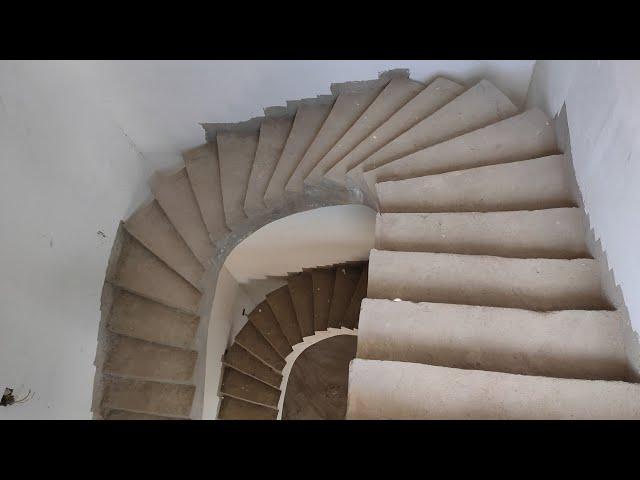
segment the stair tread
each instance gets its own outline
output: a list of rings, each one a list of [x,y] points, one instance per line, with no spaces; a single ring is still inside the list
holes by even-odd
[[[552,123],[544,113],[536,108],[501,121],[431,146],[395,160],[364,173],[363,178],[367,186],[368,191],[375,195],[375,184],[380,182],[418,177],[483,166],[529,159],[557,153],[556,139]]]
[[[123,229],[120,230],[123,237],[122,248],[113,274],[107,280],[116,285],[137,294],[168,306],[179,309],[185,312],[197,314],[201,295],[199,291],[153,254]]]
[[[155,200],[136,211],[124,224],[127,231],[164,262],[195,287],[199,289],[199,282],[205,270],[168,218],[156,200]]]
[[[269,182],[274,172],[283,150],[293,123],[293,118],[288,116],[274,118],[267,118],[261,123],[259,138],[244,205],[245,213],[250,216],[260,213],[266,206],[264,202],[264,196]]]
[[[327,176],[338,174],[344,175],[348,171],[356,167],[381,148],[411,128],[419,122],[461,94],[464,90],[463,86],[443,77],[437,77],[420,92],[397,111],[386,121],[374,130],[327,172]]]
[[[284,367],[286,362],[268,342],[251,322],[247,322],[236,336],[234,341],[275,370],[281,372]]]
[[[233,368],[264,382],[276,388],[280,388],[282,380],[282,375],[269,367],[235,342],[232,346],[227,349],[223,358],[223,364]]]
[[[380,79],[368,88],[357,91],[348,91],[339,94],[320,130],[291,175],[285,186],[286,191],[302,192],[304,179],[326,153],[335,145],[366,109],[375,99],[389,81]]]
[[[466,254],[526,258],[589,258],[590,254],[586,242],[587,226],[583,211],[579,208],[556,208],[543,210],[496,212],[416,213],[390,213],[378,214],[376,220],[376,248],[380,250]]]
[[[189,418],[195,390],[194,386],[158,382],[115,377],[104,377],[104,390],[102,402],[102,407],[119,410],[125,410],[140,413],[182,418]]]
[[[255,307],[253,311],[248,316],[249,320],[260,332],[263,336],[278,353],[282,358],[286,358],[292,349],[286,337],[282,331],[268,303],[269,302],[263,301]]]
[[[313,290],[314,322],[314,328],[315,332],[327,330],[328,326],[331,303],[336,274],[334,266],[329,268],[316,268],[311,270]]]
[[[358,346],[358,358],[410,362],[459,368],[553,377],[593,379],[624,380],[628,378],[627,363],[620,327],[621,317],[618,312],[574,310],[539,312],[519,309],[431,303],[417,303],[387,300],[364,299],[360,319]]]
[[[394,113],[425,88],[425,84],[406,78],[395,78],[389,82],[383,90],[358,119],[331,149],[318,162],[305,179],[305,183],[316,184],[321,181],[324,174],[336,163],[347,154],[378,127],[391,117]]]
[[[368,290],[368,298],[395,299],[417,302],[424,301],[431,302],[519,308],[543,311],[569,309],[611,309],[601,287],[598,262],[591,259],[525,259],[490,256],[418,252],[392,252],[373,249],[370,254]]]
[[[190,347],[193,343],[199,323],[199,317],[193,314],[186,314],[177,310],[120,289],[116,289],[108,319],[109,329],[113,332],[161,344],[184,348]]]
[[[280,390],[272,387],[254,378],[244,374],[234,369],[228,367],[224,369],[220,387],[220,394],[226,396],[230,396],[234,398],[251,402],[273,408],[277,408],[280,395]]]
[[[277,410],[276,410],[229,397],[223,397],[221,403],[218,415],[218,419],[225,420],[277,420]]]
[[[329,319],[329,327],[336,328],[340,328],[342,324],[345,314],[356,288],[362,272],[362,264],[350,264],[346,263],[336,266],[336,274],[334,284],[333,297],[331,303]]]
[[[553,208],[572,207],[576,205],[572,192],[572,178],[566,158],[563,154],[544,157],[427,176],[403,180],[378,183],[376,189],[381,212],[451,212],[537,210]],[[429,192],[424,194],[416,194],[416,192]]]
[[[313,289],[311,273],[306,272],[302,272],[289,276],[287,281],[296,315],[299,324],[302,337],[310,336],[314,334],[314,322]]]
[[[273,313],[289,343],[292,346],[303,341],[300,328],[288,285],[285,285],[277,289],[266,295],[266,299]]]
[[[451,368],[412,363],[355,359],[350,365],[347,419],[640,419],[640,385],[631,383],[597,380],[565,379]]]
[[[281,156],[271,177],[267,188],[265,192],[264,201],[268,207],[278,207],[283,200],[285,186],[302,158],[321,128],[331,109],[334,100],[328,98],[324,101],[301,103],[298,107],[290,133]]]
[[[220,167],[216,143],[208,143],[183,153],[187,174],[204,222],[210,238],[215,242],[225,237],[230,231],[227,226],[223,207],[222,188],[220,174]]]
[[[488,81],[483,80],[478,83],[408,130],[385,145],[364,161],[362,166],[364,171],[370,170],[438,143],[490,125],[510,117],[518,113],[517,107],[498,89]]]
[[[358,328],[361,305],[362,300],[366,297],[368,278],[368,266],[364,265],[359,279],[347,308],[341,325],[344,327],[352,329]]]
[[[241,132],[231,131],[225,131],[217,133],[217,139],[222,195],[226,224],[232,229],[247,219],[244,209],[244,204],[252,168],[258,144],[258,132],[252,131]]]
[[[207,265],[214,252],[214,248],[203,220],[202,215],[185,168],[183,168],[173,174],[167,175],[156,175],[153,180],[151,186],[152,191],[161,208],[202,265]]]
[[[105,414],[105,420],[177,420],[174,418],[161,416],[134,412],[130,412],[125,410],[111,410]]]
[[[162,381],[180,381],[185,382],[192,379],[198,352],[169,346],[156,344],[146,341],[116,334],[111,334],[109,342],[109,350],[103,368],[106,373]]]

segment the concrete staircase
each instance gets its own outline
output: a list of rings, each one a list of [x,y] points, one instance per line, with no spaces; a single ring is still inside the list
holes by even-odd
[[[358,329],[358,353],[350,368],[347,419],[389,419],[640,418],[640,386],[630,368],[623,335],[623,313],[615,308],[603,284],[603,273],[587,240],[588,228],[569,159],[558,148],[554,125],[539,109],[521,111],[488,80],[467,86],[439,77],[426,84],[410,79],[407,70],[382,73],[378,79],[331,85],[331,94],[266,108],[264,116],[236,124],[204,124],[207,142],[184,153],[184,165],[172,172],[156,173],[151,183],[154,198],[122,223],[106,274],[93,409],[96,419],[198,419],[196,404],[202,396],[203,347],[218,273],[231,249],[255,230],[288,214],[328,205],[361,203],[377,210],[375,245],[368,262],[349,262],[290,273],[285,285],[271,292],[255,307],[221,360],[219,419],[276,419],[284,370],[293,347],[316,332],[339,328]]]

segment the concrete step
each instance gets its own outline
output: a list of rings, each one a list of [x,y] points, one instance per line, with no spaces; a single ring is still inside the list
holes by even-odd
[[[350,264],[345,262],[344,264],[336,265],[336,274],[334,284],[333,296],[330,309],[328,326],[332,328],[341,328],[347,309],[355,291],[362,272],[363,267],[361,263]]]
[[[262,123],[254,162],[252,168],[244,206],[245,213],[249,216],[257,215],[266,208],[264,197],[268,184],[274,172],[283,150],[293,123],[293,117],[283,116],[275,118],[266,118]]]
[[[200,292],[125,231],[121,229],[122,237],[121,251],[117,261],[106,280],[112,284],[136,294],[170,307],[176,308],[190,314],[197,314],[201,296]]]
[[[414,252],[395,252],[372,250],[370,254],[368,289],[367,296],[371,298],[412,301],[520,308],[541,311],[569,309],[611,309],[610,305],[602,291],[597,261],[590,259],[519,259],[491,256]]]
[[[192,348],[199,321],[199,317],[193,314],[187,314],[166,306],[120,289],[117,289],[114,293],[112,304],[108,318],[108,328],[112,332],[160,344],[183,348]]]
[[[272,311],[290,345],[294,345],[303,341],[302,335],[288,285],[284,285],[266,295],[266,300]]]
[[[282,375],[272,369],[235,342],[225,353],[222,361],[223,365],[233,368],[245,374],[279,389],[282,381]]]
[[[288,285],[292,301],[296,314],[302,337],[310,336],[314,334],[314,318],[313,295],[313,287],[311,274],[308,272],[303,272],[291,275],[287,280]]]
[[[272,387],[256,379],[231,368],[225,368],[223,374],[220,387],[220,394],[226,397],[230,397],[260,405],[277,409],[280,394],[280,390]]]
[[[195,196],[185,168],[181,168],[178,172],[168,175],[156,174],[151,183],[151,189],[157,201],[173,225],[189,247],[200,263],[207,266],[214,253],[214,248],[205,225]]]
[[[501,121],[518,113],[518,109],[504,94],[488,81],[483,80],[458,96],[438,110],[383,146],[362,162],[363,171],[371,170],[430,146]]]
[[[173,418],[139,413],[122,410],[109,410],[104,417],[105,420],[176,420]]]
[[[343,175],[348,171],[359,166],[365,160],[384,146],[442,107],[462,93],[466,89],[461,85],[442,77],[437,77],[424,89],[403,106],[386,121],[367,136],[352,150],[339,161],[327,172],[327,176],[334,176]]]
[[[161,345],[125,336],[111,334],[109,341],[109,348],[103,369],[105,373],[121,376],[134,377],[147,380],[162,381],[187,382],[192,379],[197,357],[196,351]]]
[[[277,420],[277,410],[276,410],[240,400],[230,397],[224,397],[221,401],[218,417],[219,420]]]
[[[154,200],[140,208],[124,222],[124,226],[129,233],[165,263],[196,288],[200,290],[200,280],[204,272],[204,268],[187,245],[164,212],[156,200]]]
[[[216,142],[203,145],[183,153],[186,170],[204,222],[210,237],[213,242],[220,240],[227,235],[230,231],[226,224],[223,205],[221,180],[220,179],[220,168]]]
[[[251,322],[247,322],[236,336],[234,342],[238,344],[246,350],[276,371],[281,372],[287,362],[277,352]]]
[[[195,390],[194,386],[131,379],[105,376],[104,381],[104,389],[102,407],[145,414],[156,415],[178,418],[189,418]]]
[[[558,153],[554,131],[552,123],[544,113],[536,108],[501,121],[417,151],[371,170],[365,171],[363,178],[370,194],[375,195],[374,183],[392,180],[400,180],[483,166],[529,159]]]
[[[376,129],[390,118],[396,112],[425,88],[425,84],[406,78],[396,78],[391,81],[358,119],[322,159],[318,162],[305,179],[305,183],[313,185],[320,183],[324,174]]]
[[[332,107],[335,100],[333,96],[323,96],[316,99],[306,99],[300,101],[290,133],[282,153],[265,192],[264,201],[268,207],[274,208],[282,205],[285,186],[311,144],[320,130]]]
[[[640,419],[640,385],[631,383],[597,380],[565,379],[451,368],[412,363],[355,359],[350,364],[347,419],[548,419]]]
[[[260,332],[263,336],[278,353],[282,358],[286,358],[292,349],[286,337],[282,331],[268,303],[264,301],[255,307],[253,311],[248,316],[249,320]]]
[[[295,192],[303,192],[303,180],[315,166],[340,139],[345,133],[357,120],[379,94],[389,81],[387,78],[359,84],[359,88],[352,88],[342,92],[338,95],[329,114],[315,138],[298,164],[285,186],[285,190]]]
[[[497,212],[417,213],[390,213],[378,214],[376,218],[375,247],[380,250],[415,252],[452,253],[475,255],[490,255],[521,258],[590,258],[590,254],[586,242],[588,228],[583,210],[579,208],[557,208],[544,210]]]
[[[359,279],[351,299],[347,308],[342,322],[342,326],[351,329],[358,328],[361,305],[362,300],[366,297],[368,280],[368,265],[364,265]]]
[[[327,330],[328,327],[331,302],[333,294],[336,271],[334,267],[328,268],[316,268],[311,271],[312,278],[313,292],[314,320],[314,330],[317,332]]]
[[[217,139],[222,195],[226,224],[232,229],[247,219],[244,209],[245,199],[258,143],[258,131],[239,132],[231,131],[217,133]]]
[[[566,378],[625,380],[629,379],[623,341],[620,328],[622,319],[617,311],[604,311],[566,310],[545,313],[518,309],[432,303],[416,303],[386,300],[364,299],[360,319],[357,358],[409,362],[458,368]]]
[[[425,176],[403,180],[378,183],[376,187],[380,210],[384,212],[474,212],[536,210],[576,206],[572,191],[574,180],[568,161],[564,155],[555,155],[528,160]]]

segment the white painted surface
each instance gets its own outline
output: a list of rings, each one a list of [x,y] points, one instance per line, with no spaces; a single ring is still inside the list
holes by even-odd
[[[93,366],[100,315],[100,296],[107,263],[119,220],[127,215],[143,198],[147,172],[144,162],[119,128],[78,92],[70,92],[57,67],[0,61],[0,270],[0,390],[7,386],[16,388],[16,394],[21,396],[30,388],[36,395],[28,403],[0,408],[0,419],[24,418],[89,419],[94,372]]]
[[[290,272],[301,271],[302,267],[308,268],[342,262],[346,260],[361,260],[368,259],[369,251],[374,247],[375,211],[359,204],[327,207],[291,215],[267,225],[251,235],[235,248],[227,258],[225,265],[238,282],[245,284],[251,280],[272,276],[283,276]]]
[[[538,105],[554,117],[566,105],[573,160],[577,178],[591,226],[600,240],[616,279],[622,290],[634,330],[640,333],[640,257],[637,253],[637,246],[640,242],[640,216],[637,209],[640,204],[640,61],[539,61],[536,65],[528,100],[529,104]]]

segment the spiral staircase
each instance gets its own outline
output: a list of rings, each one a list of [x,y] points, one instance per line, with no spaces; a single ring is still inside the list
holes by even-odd
[[[204,124],[206,143],[184,153],[184,165],[173,172],[156,174],[151,183],[154,198],[122,223],[113,249],[104,287],[93,409],[96,419],[191,419],[203,344],[197,340],[214,295],[216,278],[229,252],[248,235],[272,221],[297,212],[330,205],[365,204],[376,210],[375,245],[368,262],[348,262],[291,273],[284,286],[268,294],[254,309],[221,360],[219,419],[276,419],[283,371],[294,345],[317,332],[333,328],[358,329],[357,355],[350,365],[347,419],[389,419],[640,418],[640,386],[627,362],[621,316],[603,288],[602,272],[587,241],[588,225],[568,157],[559,150],[553,122],[537,109],[521,111],[488,80],[469,87],[439,76],[427,84],[410,79],[406,70],[381,73],[379,79],[331,85],[331,95],[289,102],[286,107],[266,107],[264,117],[237,124]]]

